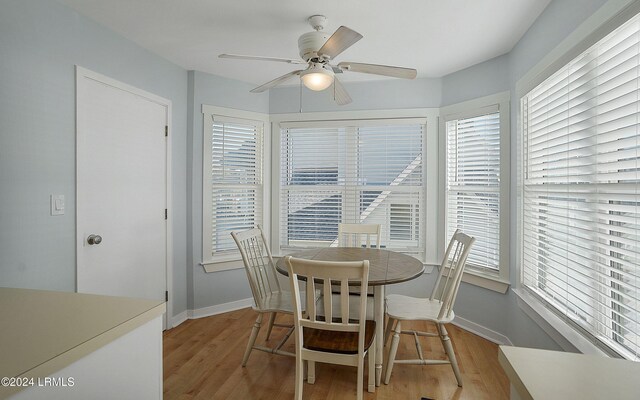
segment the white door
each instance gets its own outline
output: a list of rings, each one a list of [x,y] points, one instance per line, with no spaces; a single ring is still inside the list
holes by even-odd
[[[167,287],[167,223],[165,215],[167,204],[167,140],[165,133],[170,103],[163,99],[82,69],[77,68],[77,292],[164,300]]]

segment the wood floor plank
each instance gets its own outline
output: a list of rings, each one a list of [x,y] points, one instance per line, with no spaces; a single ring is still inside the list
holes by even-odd
[[[270,354],[254,350],[245,368],[240,365],[249,335],[257,314],[249,308],[210,317],[186,321],[179,326],[164,333],[163,349],[164,369],[164,398],[168,400],[232,399],[271,400],[293,398],[295,373],[294,358]],[[413,399],[419,400],[423,397],[440,400],[457,400],[476,399],[499,400],[509,398],[509,382],[499,365],[497,357],[498,351],[497,345],[457,327],[447,326],[462,373],[464,388],[459,388],[450,366],[395,365],[389,386],[383,384],[373,393],[364,392],[367,400]],[[356,399],[356,368],[317,363],[316,369],[316,382],[312,385],[304,383],[304,400],[332,400]],[[438,337],[432,338],[421,338],[421,344],[426,358],[447,359]],[[413,338],[403,334],[398,349],[398,358],[416,358],[416,352]],[[403,323],[403,329],[415,329],[435,332],[435,328],[424,322]],[[275,346],[287,329],[275,327],[267,346]],[[262,328],[256,343],[265,343],[266,326]],[[294,351],[293,337],[284,346],[285,350]],[[278,322],[292,323],[290,316],[279,317]],[[384,349],[386,358],[390,339]],[[367,372],[365,367],[365,386]]]

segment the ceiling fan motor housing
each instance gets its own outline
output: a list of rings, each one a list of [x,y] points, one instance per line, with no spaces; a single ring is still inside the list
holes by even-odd
[[[300,36],[298,40],[299,54],[303,60],[308,61],[313,58],[317,56],[317,52],[324,44],[328,39],[331,35],[318,31],[312,31],[304,34]]]

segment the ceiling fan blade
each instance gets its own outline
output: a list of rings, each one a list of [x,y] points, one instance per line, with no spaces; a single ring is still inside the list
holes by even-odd
[[[401,67],[381,65],[349,62],[339,62],[338,67],[344,70],[355,72],[374,74],[407,79],[414,79],[417,74],[417,70],[415,69]]]
[[[318,51],[319,56],[320,55],[328,56],[332,60],[338,55],[358,41],[364,36],[344,26],[340,26],[333,34]]]
[[[348,93],[344,87],[338,79],[334,76],[334,99],[338,105],[344,105],[348,104],[352,102],[352,100]]]
[[[225,58],[247,60],[269,61],[282,62],[292,64],[307,64],[307,62],[303,60],[289,59],[273,57],[267,57],[246,55],[228,54],[220,54],[218,58]]]
[[[270,89],[288,80],[294,76],[298,75],[303,70],[296,70],[284,75],[277,78],[262,85],[251,90],[250,92],[255,93],[260,93]]]

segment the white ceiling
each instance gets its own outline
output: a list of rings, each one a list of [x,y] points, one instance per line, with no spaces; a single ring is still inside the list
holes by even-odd
[[[108,27],[145,48],[189,70],[196,70],[256,84],[261,84],[297,68],[293,65],[272,62],[219,59],[217,54],[230,53],[292,58],[298,58],[297,40],[300,35],[313,29],[305,21],[310,15],[319,14],[328,16],[327,30],[330,34],[342,24],[362,34],[364,38],[336,58],[336,62],[347,61],[393,65],[416,68],[420,77],[440,77],[509,52],[551,0],[250,0],[60,0],[70,7]],[[345,73],[342,81],[385,78],[367,74]]]

